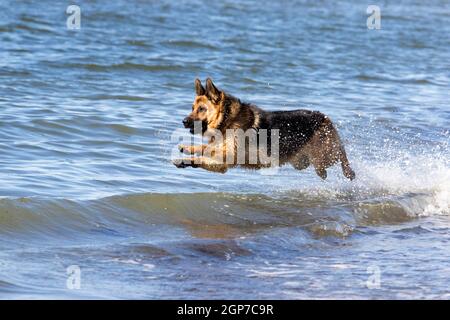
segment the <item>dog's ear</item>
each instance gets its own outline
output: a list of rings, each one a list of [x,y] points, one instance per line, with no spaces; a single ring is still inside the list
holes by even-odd
[[[206,94],[209,99],[214,102],[219,102],[222,96],[221,93],[221,91],[216,88],[218,87],[215,86],[210,78],[207,78],[206,81]]]
[[[201,82],[198,78],[196,79],[195,80],[195,87],[196,95],[198,96],[205,95],[206,92],[204,88],[201,83]]]

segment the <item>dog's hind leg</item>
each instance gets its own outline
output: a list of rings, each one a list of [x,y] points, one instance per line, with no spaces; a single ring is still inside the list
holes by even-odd
[[[322,179],[325,180],[327,177],[327,172],[325,168],[319,165],[317,166],[313,166],[315,167],[315,171],[318,176]]]
[[[310,162],[308,156],[304,154],[297,154],[290,162],[296,170],[303,170],[309,167],[310,166]]]
[[[323,158],[327,160],[323,162],[325,168],[339,161],[341,164],[344,176],[352,181],[355,177],[355,173],[351,168],[343,145],[336,129],[330,120],[324,122],[324,132],[326,136],[322,137],[324,144],[326,152]]]
[[[344,147],[341,144],[340,153],[340,159],[341,165],[343,172],[344,176],[350,180],[356,179],[355,178],[355,173],[350,166]]]
[[[326,168],[323,164],[320,157],[314,156],[314,154],[310,154],[311,158],[306,154],[302,153],[297,155],[289,162],[293,165],[294,168],[298,170],[302,170],[308,168],[311,164],[314,166],[316,174],[321,178],[325,180],[327,177],[327,173]]]

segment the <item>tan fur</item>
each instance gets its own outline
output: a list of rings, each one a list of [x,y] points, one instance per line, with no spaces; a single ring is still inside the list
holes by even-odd
[[[241,129],[245,131],[254,128],[259,128],[263,110],[253,105],[243,104],[237,99],[217,89],[209,78],[206,83],[206,91],[197,78],[196,83],[197,96],[194,101],[191,114],[185,119],[206,122],[208,131],[212,129],[220,130],[225,141],[215,141],[214,137],[210,138],[208,144],[197,146],[180,146],[180,151],[189,155],[199,155],[195,157],[191,157],[175,160],[174,164],[178,167],[199,167],[210,171],[224,173],[229,168],[237,165],[237,158],[238,140],[227,140],[226,129]],[[292,164],[295,169],[302,170],[311,165],[315,168],[316,173],[324,180],[327,176],[326,169],[340,161],[345,176],[350,179],[354,179],[354,173],[350,167],[345,151],[338,134],[330,119],[326,117],[307,142],[298,150],[292,150],[290,157],[284,157],[281,153],[279,161],[280,165],[288,163]],[[255,164],[248,163],[240,164],[244,167],[254,169],[265,168],[271,165],[259,162]],[[232,163],[225,163],[227,157],[234,159]],[[248,157],[248,147],[246,150],[246,157]]]
[[[337,132],[329,118],[328,117],[305,146],[292,158],[288,160],[295,168],[300,170],[306,168],[311,164],[313,165],[318,175],[324,180],[327,176],[326,169],[339,161],[341,161],[342,168],[345,176],[350,179],[352,174],[348,160]]]

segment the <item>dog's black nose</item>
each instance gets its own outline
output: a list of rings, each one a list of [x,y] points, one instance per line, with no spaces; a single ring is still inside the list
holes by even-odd
[[[186,128],[189,127],[191,122],[189,118],[187,117],[185,118],[184,118],[182,122],[183,124]]]

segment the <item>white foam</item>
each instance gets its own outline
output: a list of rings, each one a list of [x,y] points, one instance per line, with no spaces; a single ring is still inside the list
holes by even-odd
[[[409,202],[409,212],[418,215],[450,214],[450,164],[448,158],[438,155],[429,154],[416,156],[406,155],[401,159],[382,163],[357,163],[358,171],[361,176],[358,185],[366,187],[370,190],[377,190],[388,195],[396,195],[401,196],[410,194],[419,196],[412,198],[416,200]]]
[[[409,151],[386,149],[385,154],[379,154],[376,159],[356,158],[351,159],[351,164],[356,173],[356,179],[351,182],[343,177],[340,166],[336,165],[328,170],[328,179],[323,181],[316,177],[314,171],[310,169],[300,172],[294,170],[286,176],[298,175],[300,177],[294,183],[276,188],[277,179],[273,180],[273,187],[279,192],[292,191],[316,197],[331,199],[340,199],[349,197],[355,201],[388,200],[398,201],[411,216],[450,215],[450,159],[446,150],[438,149],[428,153],[416,154]],[[351,152],[353,156],[357,156],[356,152]]]

